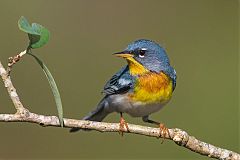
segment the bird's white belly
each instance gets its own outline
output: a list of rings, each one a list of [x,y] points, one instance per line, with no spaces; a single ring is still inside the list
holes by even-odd
[[[128,107],[126,113],[127,113],[132,116],[135,117],[141,117],[149,115],[152,113],[159,111],[163,106],[164,105],[159,103],[149,104],[144,104],[140,102],[141,103],[136,103],[132,104],[129,108]]]
[[[148,104],[141,102],[130,102],[127,96],[128,95],[112,95],[108,97],[108,105],[107,110],[109,110],[111,112],[118,112],[127,113],[132,116],[135,117],[141,117],[149,115],[152,113],[159,111],[166,103],[156,103]]]

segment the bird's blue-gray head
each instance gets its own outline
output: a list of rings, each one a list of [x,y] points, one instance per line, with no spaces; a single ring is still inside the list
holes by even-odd
[[[140,63],[149,70],[152,71],[158,72],[163,68],[161,67],[169,66],[169,60],[167,55],[164,49],[158,44],[150,40],[142,39],[133,42],[129,44],[125,51],[129,51],[130,52],[134,55],[134,59]]]
[[[137,75],[138,74],[144,73],[146,71],[151,71],[156,72],[158,73],[162,71],[166,74],[173,79],[175,86],[176,77],[176,73],[175,71],[170,65],[169,59],[165,51],[160,45],[153,41],[144,39],[140,39],[133,42],[128,45],[126,49],[122,52],[116,53],[117,56],[125,58],[128,62],[130,70],[132,66],[132,73]]]

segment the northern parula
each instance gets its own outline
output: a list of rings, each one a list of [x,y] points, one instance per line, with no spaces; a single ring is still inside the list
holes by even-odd
[[[144,39],[140,39],[130,43],[124,51],[113,54],[126,59],[127,65],[114,75],[111,78],[106,84],[103,89],[104,97],[93,111],[83,118],[83,120],[97,121],[101,121],[109,114],[113,112],[117,112],[121,114],[120,123],[120,131],[124,131],[124,125],[128,131],[129,130],[127,124],[123,118],[122,113],[126,113],[134,117],[142,117],[143,121],[146,122],[155,124],[160,125],[161,131],[168,132],[168,129],[163,125],[158,122],[149,119],[149,115],[160,110],[170,99],[174,90],[176,86],[176,72],[170,64],[169,59],[164,49],[158,44],[153,41]],[[79,130],[79,128],[73,128],[69,131],[73,132]]]

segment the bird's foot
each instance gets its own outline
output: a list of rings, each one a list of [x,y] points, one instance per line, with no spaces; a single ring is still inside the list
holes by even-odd
[[[161,143],[163,143],[165,139],[165,138],[170,137],[170,133],[168,128],[162,123],[160,123],[159,126],[160,130],[159,134],[160,135],[158,136],[163,138]]]
[[[119,133],[122,137],[123,135],[124,130],[125,131],[124,127],[126,127],[127,131],[128,132],[129,132],[129,128],[127,123],[126,122],[122,116],[120,119],[119,129]]]

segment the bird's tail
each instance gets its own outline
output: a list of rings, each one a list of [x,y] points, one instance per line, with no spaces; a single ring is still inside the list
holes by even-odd
[[[105,99],[106,98],[103,98],[98,105],[95,110],[94,110],[88,114],[88,115],[83,118],[83,120],[96,121],[100,122],[110,113],[105,110],[105,105],[106,107],[107,103]],[[72,128],[71,127],[70,132],[75,132],[80,130],[80,128]]]

